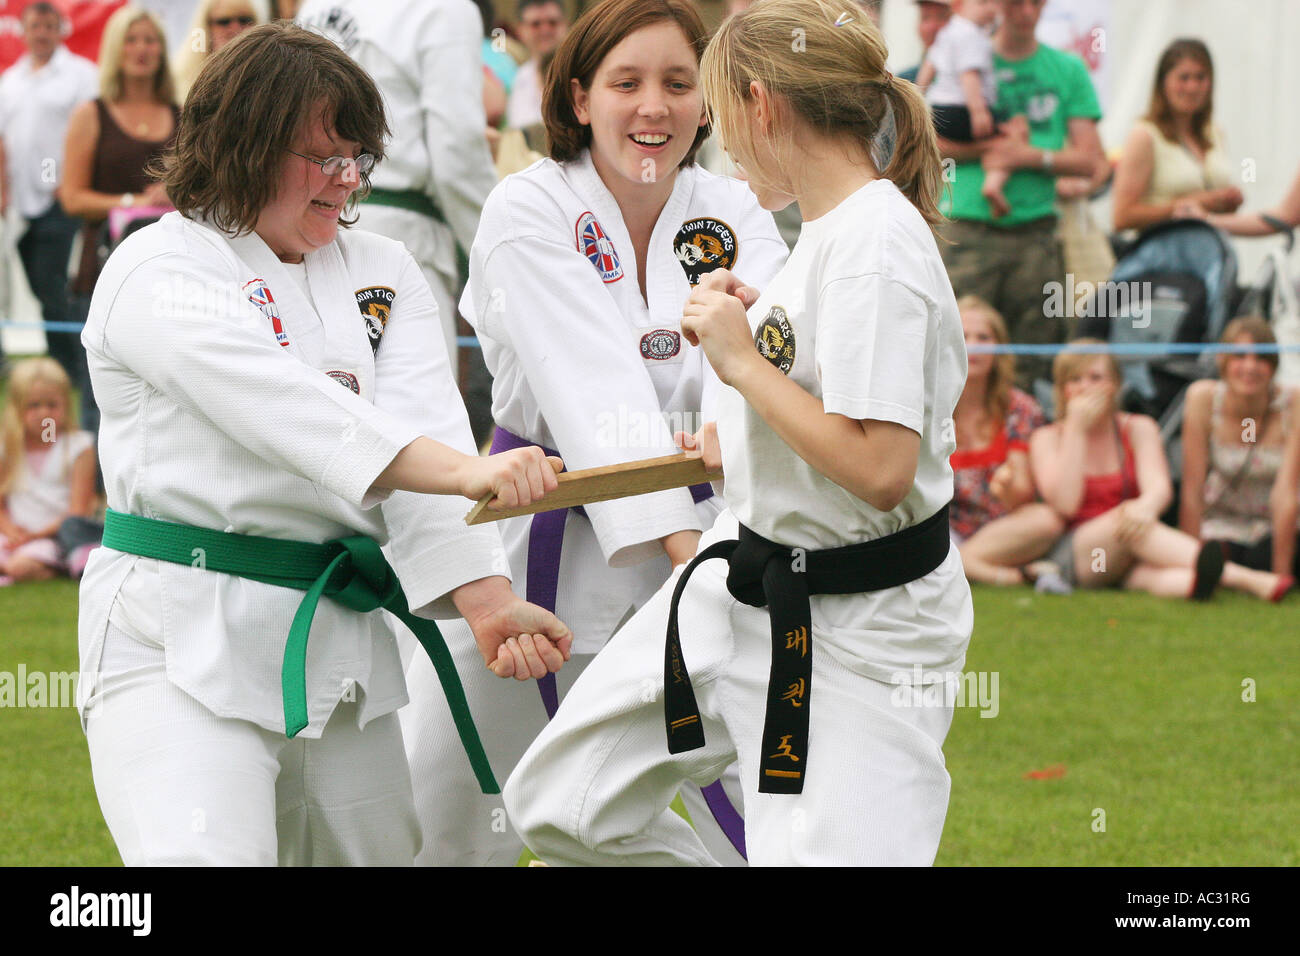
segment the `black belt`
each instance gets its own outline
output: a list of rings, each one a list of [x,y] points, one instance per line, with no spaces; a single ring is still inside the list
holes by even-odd
[[[702,748],[705,742],[699,711],[680,647],[677,609],[688,579],[699,564],[715,557],[728,559],[727,589],[736,600],[749,606],[770,608],[772,658],[762,743],[759,793],[801,793],[807,769],[807,745],[811,691],[811,595],[863,593],[895,587],[927,575],[944,562],[950,550],[949,504],[929,518],[892,535],[856,545],[818,551],[791,548],[769,541],[741,524],[738,540],[718,541],[701,552],[684,569],[672,595],[665,652],[665,719],[670,754]]]

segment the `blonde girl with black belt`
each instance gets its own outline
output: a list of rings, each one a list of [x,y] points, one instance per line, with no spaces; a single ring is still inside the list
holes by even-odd
[[[805,222],[796,249],[756,302],[729,272],[707,276],[684,309],[683,330],[702,345],[721,382],[717,421],[695,437],[707,462],[724,466],[727,508],[702,539],[698,559],[669,581],[590,666],[506,785],[506,807],[528,845],[549,863],[709,864],[691,830],[658,813],[685,779],[703,782],[734,759],[739,765],[751,865],[928,864],[935,858],[950,786],[941,749],[952,715],[951,705],[923,706],[922,684],[961,671],[973,621],[969,587],[949,538],[947,506],[953,494],[951,418],[967,374],[961,322],[933,234],[941,164],[926,108],[915,88],[888,75],[882,37],[863,15],[817,0],[762,0],[724,23],[703,57],[703,87],[725,147],[745,170],[761,205],[773,210],[798,201]]]

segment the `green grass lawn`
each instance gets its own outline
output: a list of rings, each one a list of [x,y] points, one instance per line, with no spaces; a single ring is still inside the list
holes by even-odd
[[[1210,605],[1190,605],[1112,591],[1051,599],[1020,590],[976,589],[976,628],[966,670],[998,673],[997,717],[983,719],[977,706],[958,708],[945,749],[954,787],[938,863],[950,865],[1300,865],[1297,745],[1300,734],[1297,615],[1300,597],[1278,608],[1222,593]],[[112,865],[120,862],[95,800],[83,734],[72,709],[0,709],[0,865]],[[0,672],[76,670],[76,587],[68,581],[0,589]],[[1254,681],[1254,702],[1242,701],[1246,678]],[[1043,779],[1026,779],[1026,773],[1046,770]]]

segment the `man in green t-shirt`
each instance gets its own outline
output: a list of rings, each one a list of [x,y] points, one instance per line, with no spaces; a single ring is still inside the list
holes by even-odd
[[[1058,176],[1094,177],[1105,161],[1096,125],[1101,113],[1087,69],[1078,57],[1037,43],[1034,32],[1046,0],[999,0],[1002,22],[992,39],[999,112],[1026,117],[1029,142],[1009,136],[974,144],[939,141],[942,153],[958,162],[945,170],[947,187],[940,208],[951,219],[940,247],[956,295],[976,294],[988,301],[1003,315],[1014,343],[1052,343],[1064,341],[1065,318],[1048,312],[1049,282],[1064,283],[1064,267],[1056,230],[1056,181]],[[985,179],[980,159],[1013,171],[1004,189],[1011,212],[995,219],[981,191]],[[1050,377],[1050,358],[1023,355],[1017,360],[1018,382],[1024,388],[1035,379]]]

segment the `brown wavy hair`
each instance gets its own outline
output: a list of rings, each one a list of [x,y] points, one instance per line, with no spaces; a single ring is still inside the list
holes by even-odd
[[[1191,134],[1201,149],[1208,151],[1213,147],[1212,130],[1212,114],[1214,73],[1212,60],[1208,48],[1201,40],[1193,38],[1176,39],[1162,52],[1157,65],[1154,87],[1145,119],[1155,125],[1167,140],[1176,143],[1177,139],[1172,108],[1165,94],[1163,87],[1166,78],[1183,60],[1191,59],[1207,71],[1210,81],[1210,88],[1203,106],[1191,118]]]
[[[543,84],[542,116],[547,135],[547,147],[550,157],[557,162],[573,160],[591,144],[591,127],[577,121],[572,100],[571,80],[576,78],[584,90],[590,89],[595,74],[606,55],[624,39],[639,29],[665,21],[676,22],[694,53],[698,64],[708,40],[707,32],[695,4],[687,0],[605,0],[587,10],[569,30],[554,55]],[[698,129],[691,146],[678,168],[684,168],[694,163],[697,151],[710,132],[707,125]]]
[[[331,40],[287,22],[275,22],[244,31],[208,60],[191,89],[179,122],[175,145],[153,172],[162,179],[172,203],[188,218],[208,218],[219,228],[234,235],[252,231],[262,210],[274,199],[282,163],[306,124],[321,115],[339,137],[359,143],[362,151],[382,160],[389,131],[381,95],[370,76]],[[352,194],[339,223],[345,227],[356,222],[355,207],[370,190],[369,174],[362,174],[360,187]]]

